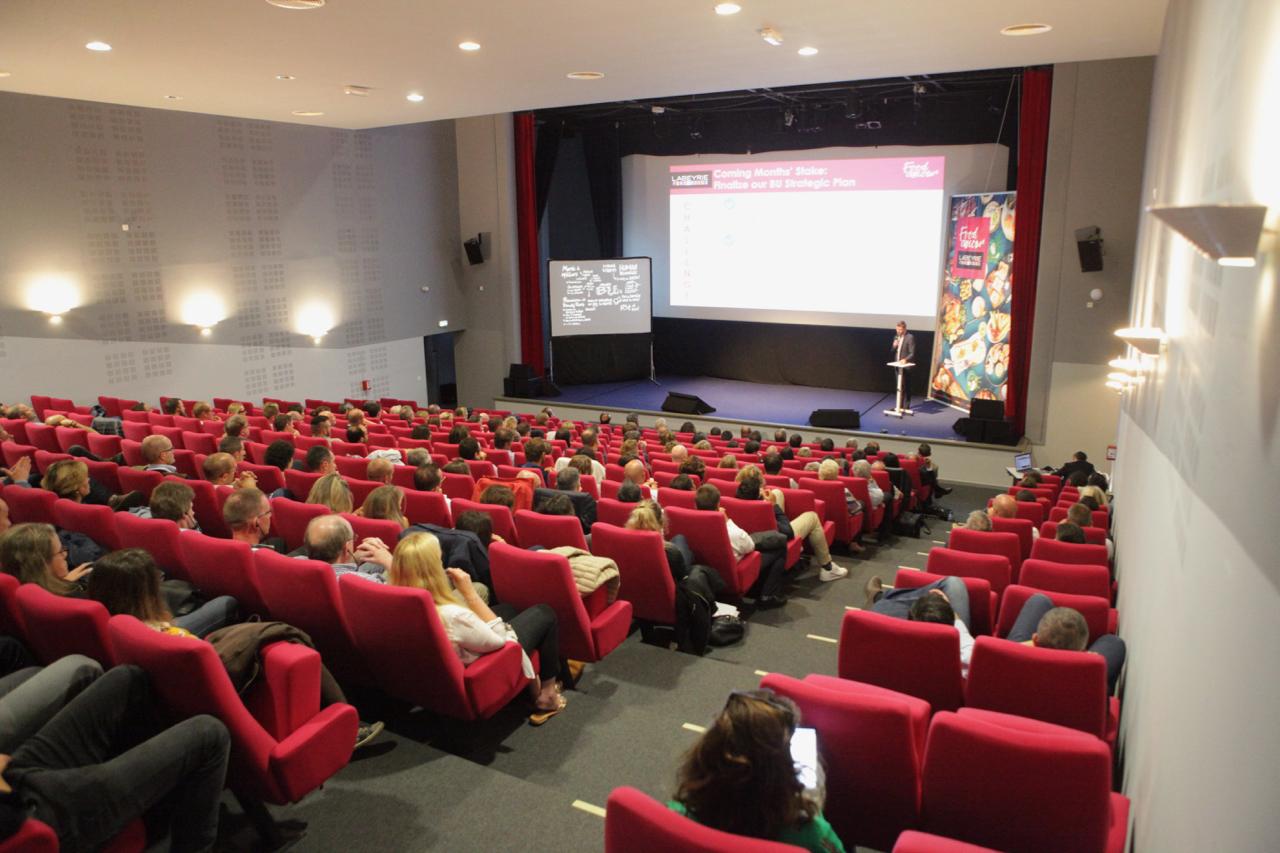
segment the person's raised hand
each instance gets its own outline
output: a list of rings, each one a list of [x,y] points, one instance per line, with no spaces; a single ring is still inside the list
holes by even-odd
[[[466,571],[456,568],[447,568],[445,571],[455,588],[464,598],[475,594],[475,590],[470,576]]]
[[[24,482],[29,479],[32,465],[32,461],[30,456],[22,456],[9,470],[9,475],[16,483],[21,481]]]
[[[393,559],[392,551],[378,538],[370,537],[362,541],[354,553],[358,563],[373,563],[389,570]]]
[[[929,591],[929,594],[937,595],[949,603],[950,603],[949,597],[941,589],[935,588]]]
[[[84,563],[67,573],[65,580],[75,583],[92,572],[93,568],[92,563]]]

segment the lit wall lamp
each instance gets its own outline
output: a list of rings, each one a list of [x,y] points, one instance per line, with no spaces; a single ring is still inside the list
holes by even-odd
[[[50,325],[61,325],[65,314],[80,304],[80,292],[73,280],[67,276],[56,274],[49,274],[36,277],[27,285],[26,300],[29,309],[47,314]]]
[[[296,330],[300,333],[311,337],[315,345],[320,345],[324,337],[336,324],[336,319],[333,311],[326,303],[314,302],[303,306],[298,313],[295,325]]]
[[[1107,374],[1108,384],[1115,382],[1127,387],[1142,383],[1142,378],[1120,371],[1116,371]]]
[[[1166,339],[1164,331],[1158,327],[1129,327],[1116,330],[1115,335],[1126,343],[1145,354],[1155,356],[1160,354],[1160,349]]]
[[[202,337],[211,337],[214,327],[228,315],[225,302],[217,293],[206,291],[190,294],[183,302],[180,314],[184,323],[197,327]]]
[[[1147,370],[1147,366],[1141,359],[1133,358],[1118,357],[1109,361],[1108,366],[1116,370],[1137,374],[1143,373]]]
[[[1256,265],[1256,257],[1267,211],[1266,206],[1250,204],[1221,204],[1211,205],[1149,207],[1148,211],[1191,243],[1205,256],[1224,266],[1252,267]]]

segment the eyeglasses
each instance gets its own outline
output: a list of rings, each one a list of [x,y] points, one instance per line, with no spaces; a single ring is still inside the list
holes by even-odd
[[[66,547],[62,547],[55,552],[54,556],[66,557],[69,553],[69,551]]]

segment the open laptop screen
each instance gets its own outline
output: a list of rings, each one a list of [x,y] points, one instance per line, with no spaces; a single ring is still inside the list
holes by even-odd
[[[1032,466],[1031,457],[1031,453],[1020,453],[1015,455],[1013,468],[1019,471],[1029,470]]]

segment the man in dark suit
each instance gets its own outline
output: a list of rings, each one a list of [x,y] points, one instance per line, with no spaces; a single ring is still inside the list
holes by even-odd
[[[896,326],[896,334],[892,346],[892,350],[895,361],[915,362],[915,347],[914,336],[908,332],[905,321],[899,321]],[[910,407],[910,383],[911,369],[905,369],[903,379],[903,400],[902,405],[905,409]]]
[[[1074,473],[1079,472],[1086,477],[1096,472],[1093,464],[1087,460],[1087,454],[1083,451],[1078,451],[1073,454],[1073,459],[1062,467],[1057,473],[1065,480],[1069,479]]]

